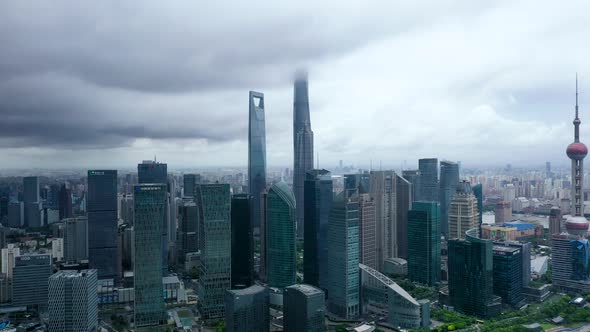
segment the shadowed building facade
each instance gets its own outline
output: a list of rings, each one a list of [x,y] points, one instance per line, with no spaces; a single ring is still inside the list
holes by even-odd
[[[268,190],[266,206],[266,249],[267,279],[269,287],[284,288],[296,283],[296,245],[295,222],[295,199],[292,192],[286,183],[281,182],[274,185]]]
[[[325,318],[325,304],[324,299],[325,295],[323,291],[310,285],[302,284],[295,284],[284,289],[284,331],[299,331],[322,332],[326,331]]]
[[[87,213],[88,221],[88,251],[90,267],[97,270],[99,279],[107,279],[114,278],[117,273],[117,257],[118,253],[117,232],[117,224],[118,220],[117,209],[117,170],[88,170],[88,179]]]
[[[251,218],[252,226],[257,228],[260,227],[261,217],[261,205],[260,201],[261,193],[266,189],[266,149],[265,126],[265,111],[264,94],[258,92],[250,91],[249,96],[249,112],[248,147],[248,189],[252,199],[251,212]]]
[[[226,328],[225,332],[262,332],[269,331],[270,327],[269,314],[269,293],[267,288],[259,285],[254,285],[247,288],[236,290],[227,290],[225,300],[226,311],[225,316]]]
[[[411,280],[432,286],[436,284],[440,281],[441,259],[440,254],[441,250],[440,227],[440,207],[438,202],[414,202],[411,209],[408,213],[408,275]]]
[[[253,282],[253,244],[251,216],[251,205],[252,203],[250,194],[237,194],[232,196],[231,203],[231,236],[232,240],[231,245],[231,280],[232,288],[245,288],[251,286]]]
[[[343,191],[333,202],[330,215],[328,237],[328,282],[327,286],[328,300],[328,312],[345,319],[354,319],[360,315],[359,266],[359,227],[358,194],[347,198]]]
[[[294,162],[293,189],[296,202],[296,213],[297,237],[303,237],[304,233],[304,183],[307,171],[313,169],[313,132],[311,128],[308,91],[308,81],[306,73],[299,73],[294,84],[293,132],[294,154]]]
[[[323,169],[321,170],[311,170],[307,172],[307,176],[305,182],[305,217],[304,240],[304,283],[318,287],[325,288],[325,283],[327,279],[328,243],[328,226],[333,197],[333,182],[329,171]]]
[[[196,187],[195,195],[199,216],[199,233],[201,256],[199,269],[200,275],[198,286],[198,294],[199,298],[198,307],[202,317],[206,320],[216,319],[224,317],[225,303],[225,291],[231,288],[231,215],[230,211],[231,207],[230,186],[226,184],[201,184]]]
[[[450,301],[456,310],[464,314],[473,315],[480,317],[490,317],[498,315],[501,309],[501,299],[497,296],[493,295],[493,260],[492,241],[478,238],[478,228],[467,231],[466,239],[454,239],[448,241],[448,271],[449,275],[448,279],[449,295]]]

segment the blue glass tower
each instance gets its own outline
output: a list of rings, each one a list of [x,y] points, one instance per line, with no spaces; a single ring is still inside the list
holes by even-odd
[[[416,201],[433,201],[438,202],[439,198],[438,164],[438,159],[434,158],[426,158],[422,159],[419,159],[419,170],[420,176],[419,181],[419,189],[417,193]]]
[[[296,204],[296,211],[297,237],[303,237],[304,233],[304,184],[306,172],[313,168],[313,133],[311,129],[308,90],[308,82],[306,73],[299,73],[294,84],[293,138],[294,146],[294,166],[293,185]]]
[[[231,203],[230,188],[228,184],[201,184],[196,187],[195,193],[199,214],[199,233],[201,256],[199,271],[198,293],[199,297],[198,307],[202,317],[206,320],[216,319],[224,317],[225,311],[225,291],[231,288],[231,217],[230,213]]]
[[[440,228],[440,208],[438,202],[414,202],[411,209],[408,213],[408,275],[411,280],[432,286],[440,281],[440,270],[441,260],[440,253],[441,249]]]
[[[328,311],[339,317],[346,319],[355,319],[360,314],[359,268],[359,257],[360,253],[359,240],[359,210],[358,195],[347,197],[341,193],[333,202],[329,223],[328,242],[329,247],[328,256]]]
[[[325,288],[325,283],[327,279],[328,245],[328,226],[333,194],[333,183],[331,178],[330,171],[323,170],[311,170],[307,172],[304,189],[305,210],[304,247],[304,283],[318,287]]]
[[[117,256],[118,252],[117,237],[117,223],[118,219],[117,210],[117,170],[88,170],[88,188],[87,205],[88,227],[88,251],[90,267],[97,270],[99,279],[110,279],[115,277],[117,273]]]
[[[449,231],[448,227],[449,221],[449,208],[459,182],[459,168],[457,163],[449,161],[440,161],[440,194],[439,199],[441,210],[441,231],[447,238]]]
[[[295,200],[292,192],[286,183],[281,182],[272,186],[268,192],[266,206],[267,207],[266,214],[267,278],[269,287],[283,288],[292,285],[296,283],[296,247],[295,224]]]
[[[164,184],[168,187],[167,168],[167,164],[154,161],[146,160],[139,164],[138,165],[138,183],[143,184]],[[169,211],[168,210],[169,207],[167,203],[165,212],[162,221],[162,251],[161,255],[162,261],[162,274],[167,276],[168,270],[168,215]]]
[[[162,225],[161,221],[166,211],[167,190],[165,184],[140,184],[134,186],[134,233],[135,257],[134,264],[135,324],[139,327],[161,325],[165,319],[164,314],[163,289],[161,270],[162,260],[153,258],[160,257],[162,243],[161,239]]]

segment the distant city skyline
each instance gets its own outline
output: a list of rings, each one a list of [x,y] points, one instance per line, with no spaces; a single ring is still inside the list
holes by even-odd
[[[0,3],[0,38],[4,44],[0,66],[0,150],[3,168],[52,167],[119,168],[156,155],[172,166],[246,166],[248,115],[243,103],[249,90],[265,91],[267,109],[267,165],[292,165],[292,82],[297,69],[306,69],[309,73],[311,119],[321,168],[328,168],[341,160],[358,165],[378,164],[393,165],[423,157],[456,160],[475,165],[500,164],[526,165],[565,161],[562,148],[568,144],[575,72],[580,74],[580,116],[588,113],[589,47],[579,41],[589,34],[590,2],[574,2],[566,4],[525,0],[490,4],[459,1],[454,7],[433,1],[413,5],[374,0],[362,8],[331,1],[311,6],[307,1],[277,5],[264,0],[246,4],[234,2],[231,14],[220,4],[199,5],[186,2],[160,8],[159,2],[143,2],[141,11],[129,4],[92,4],[88,6],[65,4],[40,5],[13,1]],[[581,137],[590,136],[590,126],[581,125]],[[263,7],[267,10],[248,12],[251,7]],[[224,15],[223,22],[211,19]],[[160,45],[154,50],[155,37]]]

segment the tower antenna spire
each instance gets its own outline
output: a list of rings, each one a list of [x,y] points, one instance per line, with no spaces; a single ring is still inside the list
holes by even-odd
[[[578,73],[576,73],[576,120],[578,117]]]

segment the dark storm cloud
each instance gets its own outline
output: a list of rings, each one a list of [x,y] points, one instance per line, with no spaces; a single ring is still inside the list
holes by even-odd
[[[184,2],[165,5],[159,1],[124,3],[109,1],[82,3],[67,1],[38,2],[34,1],[2,1],[0,8],[0,147],[63,147],[76,149],[126,146],[138,138],[165,139],[205,139],[212,142],[243,139],[247,126],[245,94],[247,90],[288,85],[294,70],[318,60],[343,54],[392,29],[382,29],[384,20],[370,21],[362,18],[362,13],[341,13],[338,6],[323,8],[343,20],[325,19],[306,6],[277,6],[271,2],[242,4],[238,2],[203,5],[195,2]],[[213,97],[205,94],[219,94]]]

